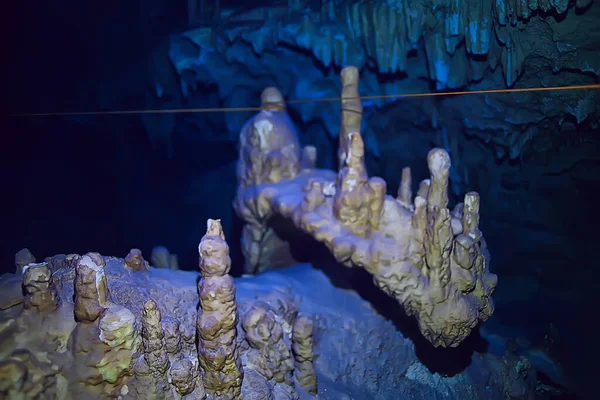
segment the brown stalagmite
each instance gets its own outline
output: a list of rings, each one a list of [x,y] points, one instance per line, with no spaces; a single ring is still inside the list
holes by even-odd
[[[470,192],[465,195],[462,220],[463,228],[463,232],[471,237],[475,242],[479,241],[482,235],[479,229],[479,209],[480,203],[479,194],[476,192]]]
[[[199,244],[201,279],[198,286],[200,302],[197,321],[198,353],[202,379],[207,393],[230,399],[240,398],[243,372],[240,358],[238,352],[236,325],[238,321],[237,309],[235,301],[235,284],[233,278],[228,275],[231,263],[228,246],[226,242],[220,221],[209,219],[207,223],[207,232]]]
[[[292,337],[293,349],[296,365],[296,377],[299,383],[310,393],[314,395],[317,394],[317,379],[313,364],[314,357],[313,348],[313,323],[311,319],[304,315],[300,315],[295,321],[293,325]]]
[[[173,355],[179,353],[181,349],[181,343],[180,322],[176,318],[169,317],[165,318],[162,318],[162,324],[165,340],[166,349],[168,353]]]
[[[310,150],[306,150],[304,160],[295,128],[285,109],[285,103],[281,92],[272,86],[264,90],[261,96],[262,110],[245,124],[240,133],[240,156],[237,166],[238,193],[244,192],[245,188],[259,184],[274,183],[296,177],[306,163],[312,163]],[[239,216],[247,222],[242,231],[242,251],[245,257],[245,273],[257,273],[261,266],[268,263],[272,265],[289,264],[293,260],[286,243],[279,238],[273,229],[266,226],[265,221],[270,216],[263,213],[260,204],[254,203],[249,204],[234,202],[234,207]]]
[[[417,196],[419,196],[426,200],[428,197],[431,182],[430,179],[424,179],[426,180],[421,181],[418,189]]]
[[[149,269],[149,265],[147,261],[143,258],[141,250],[135,248],[130,250],[124,261],[126,266],[131,269],[135,271],[145,271]]]
[[[23,285],[25,293],[24,304],[24,308],[29,309],[35,309],[41,312],[48,312],[56,310],[58,307],[60,299],[53,282],[51,272],[45,263],[39,264],[29,264],[23,267]]]
[[[183,396],[192,393],[196,387],[196,368],[192,361],[184,357],[183,359],[176,361],[171,368],[170,371],[171,382],[176,389],[179,395]]]
[[[372,229],[378,228],[385,192],[385,182],[379,178],[369,180],[364,163],[364,145],[361,135],[357,132],[351,132],[348,136],[345,166],[340,171],[337,178],[333,209],[335,218],[352,231],[355,235],[362,237],[368,236]]]
[[[448,194],[447,196],[448,180],[450,171],[451,163],[449,155],[445,150],[438,148],[433,148],[428,154],[427,161],[431,176],[429,189],[427,199],[429,208],[430,207],[446,208],[448,204]]]
[[[353,66],[348,66],[342,69],[341,74],[342,91],[341,94],[342,101],[341,102],[341,126],[339,136],[338,159],[338,167],[340,171],[343,168],[346,162],[347,155],[349,134],[353,132],[361,132],[361,125],[363,109],[359,96],[358,86],[359,82],[359,69]]]
[[[398,190],[397,199],[402,206],[406,208],[411,210],[413,209],[412,188],[412,180],[411,171],[410,167],[405,167],[402,171],[401,183]]]
[[[294,367],[292,355],[283,338],[284,331],[281,322],[277,320],[276,316],[267,303],[260,301],[253,305],[251,309],[247,312],[242,320],[242,326],[244,330],[246,339],[251,348],[247,354],[249,367],[254,369],[262,375],[268,380],[273,380],[278,383],[286,383],[292,386],[292,374]]]
[[[108,306],[109,296],[104,268],[106,264],[103,257],[98,253],[88,253],[79,259],[76,265],[75,285],[75,316],[78,321],[83,322],[93,322],[98,319]]]
[[[428,195],[427,204],[427,228],[425,232],[425,256],[428,269],[427,269],[432,286],[430,291],[434,299],[445,298],[447,294],[444,290],[450,279],[450,255],[453,237],[449,210],[447,209],[448,199],[447,191],[450,166],[450,159],[448,154],[444,149],[435,148],[429,152],[427,161],[431,176],[431,184]]]
[[[285,103],[282,95],[279,90],[273,87],[269,87],[264,90],[261,96],[261,101],[263,110],[245,124],[240,135],[241,144],[240,149],[240,160],[238,164],[238,181],[243,186],[268,182],[277,182],[295,177],[301,169],[302,152],[295,129],[285,109]]]
[[[168,369],[170,364],[168,358],[164,334],[161,323],[161,314],[154,300],[150,299],[145,303],[142,318],[142,338],[144,349],[144,356],[151,372],[158,374],[164,374]]]
[[[416,196],[414,203],[414,211],[412,216],[411,225],[413,233],[417,244],[411,254],[411,259],[419,268],[424,269],[425,252],[423,244],[425,240],[425,234],[427,227],[427,202],[422,196]]]
[[[369,179],[369,186],[372,193],[369,199],[369,206],[370,216],[369,221],[370,231],[369,233],[378,231],[380,226],[381,218],[382,213],[386,194],[387,186],[386,182],[381,178],[377,177],[373,177]]]

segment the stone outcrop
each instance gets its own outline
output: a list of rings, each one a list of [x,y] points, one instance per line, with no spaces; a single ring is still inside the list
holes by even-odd
[[[268,304],[261,302],[257,302],[252,307],[245,315],[242,321],[242,326],[245,333],[245,338],[250,346],[247,356],[248,360],[247,364],[267,379],[279,383],[283,383],[293,387],[292,378],[292,373],[294,369],[293,359],[289,348],[284,341],[284,333],[282,324],[276,318],[274,313]]]
[[[313,364],[314,359],[313,346],[313,323],[311,319],[304,315],[300,315],[295,321],[293,327],[293,349],[296,366],[296,379],[310,394],[317,394],[317,379]]]
[[[212,220],[207,221],[207,232],[200,242],[199,249],[201,278],[198,284],[198,293],[200,301],[197,320],[198,356],[202,380],[207,394],[230,399],[239,398],[241,391],[243,372],[238,350],[237,331],[238,315],[237,311],[234,280],[229,274],[231,263],[229,256],[229,249],[219,220]]]
[[[473,396],[498,399],[530,393],[535,387],[535,374],[526,358],[503,359],[487,354],[473,357],[474,366],[458,376],[441,378],[419,363],[413,343],[399,334],[393,323],[374,311],[368,302],[351,292],[335,287],[324,273],[307,265],[299,265],[287,270],[241,278],[234,284],[230,276],[227,246],[219,222],[211,220],[200,246],[202,276],[197,287],[198,272],[188,271],[165,271],[151,267],[143,273],[134,273],[122,258],[97,254],[49,256],[41,265],[29,264],[25,271],[30,289],[26,294],[55,292],[58,305],[41,313],[35,306],[54,303],[31,301],[20,294],[22,300],[0,310],[0,398],[165,399],[181,400],[254,399],[292,400],[318,397],[327,400],[338,400],[359,390],[369,398],[394,400],[407,391],[429,398],[439,397],[443,400]],[[470,234],[477,231],[475,223],[464,224],[470,226],[455,238],[451,264],[463,269],[477,253],[477,244]],[[0,288],[15,285],[22,289],[23,274],[0,276]],[[452,218],[462,221],[464,206],[453,211]],[[45,279],[30,279],[34,272],[41,272]],[[198,335],[198,347],[188,327]],[[34,306],[25,310],[25,301]]]
[[[261,96],[262,111],[244,125],[240,137],[241,142],[237,172],[238,181],[241,187],[251,187],[262,184],[273,183],[294,178],[302,168],[302,153],[295,128],[286,111],[283,97],[277,88],[269,87],[264,90]],[[258,272],[265,263],[276,265],[289,263],[293,260],[289,255],[288,243],[279,238],[274,228],[266,225],[266,220],[261,216],[257,207],[250,204],[234,204],[236,211],[249,223],[244,226],[242,234],[242,249],[245,259],[245,272],[250,273]],[[306,149],[305,154],[309,165],[314,163],[317,150]],[[249,216],[248,208],[255,210]]]
[[[347,132],[346,148],[338,153],[344,156],[343,165],[338,174],[322,170],[306,170],[289,179],[248,186],[248,182],[241,180],[235,203],[239,213],[255,230],[268,225],[270,219],[285,217],[291,225],[324,243],[341,265],[362,267],[373,275],[373,280],[380,289],[397,300],[409,315],[416,315],[422,334],[435,346],[455,347],[466,338],[479,321],[484,321],[494,312],[491,296],[498,278],[488,270],[489,256],[485,242],[478,227],[479,199],[474,191],[466,195],[461,217],[462,235],[456,235],[448,205],[448,185],[451,163],[449,155],[445,150],[437,148],[430,151],[427,158],[430,179],[422,183],[414,200],[409,187],[412,180],[409,170],[404,170],[398,199],[386,196],[386,182],[376,177],[368,178],[364,162],[364,144],[360,132],[352,131],[360,126],[360,119],[353,118],[346,127],[346,120],[342,120],[342,132]],[[357,70],[347,66],[342,72],[343,80],[354,76]],[[242,140],[241,153],[252,151],[253,146]],[[342,107],[347,96],[354,96],[354,91],[342,93]]]
[[[25,294],[24,305],[25,309],[35,309],[41,312],[49,312],[57,309],[60,301],[56,289],[52,280],[52,273],[45,263],[39,264],[29,264],[23,267],[23,286]]]
[[[75,281],[74,285],[75,289],[75,316],[78,322],[93,322],[97,320],[108,306],[109,296],[104,268],[106,264],[104,259],[99,253],[88,253],[81,258],[77,263]]]
[[[141,250],[137,249],[131,249],[131,250],[126,257],[124,261],[126,266],[132,270],[137,271],[147,271],[149,267],[148,262],[144,259],[142,255]]]

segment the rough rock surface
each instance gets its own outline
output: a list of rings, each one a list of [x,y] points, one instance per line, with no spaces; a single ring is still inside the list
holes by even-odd
[[[596,54],[599,38],[593,25],[600,14],[600,3],[591,1],[445,0],[422,1],[388,0],[327,0],[325,8],[315,9],[307,1],[300,1],[304,6],[288,9],[266,8],[264,16],[257,8],[251,11],[231,9],[222,13],[227,25],[199,27],[172,38],[170,57],[182,81],[184,92],[192,97],[196,82],[228,82],[219,86],[220,97],[233,107],[253,104],[252,92],[247,90],[248,82],[255,82],[258,90],[274,83],[290,98],[334,97],[340,90],[339,85],[329,79],[335,67],[354,65],[365,72],[363,95],[387,95],[406,92],[428,92],[430,87],[419,80],[431,81],[437,89],[497,89],[503,87],[531,87],[597,83],[600,67]],[[552,140],[557,141],[576,125],[598,129],[598,90],[479,96],[475,98],[454,98],[419,102],[418,106],[429,118],[434,128],[461,129],[493,145],[499,157],[518,158],[522,152],[545,141],[539,136],[558,123],[561,127]],[[319,103],[297,105],[304,122],[322,120],[333,137],[338,137],[336,104]],[[391,103],[405,105],[396,98],[370,100],[365,106],[365,114],[371,120],[365,133],[371,152],[379,154],[377,138],[386,140],[377,127],[382,114],[368,109]],[[229,124],[233,132],[241,128],[238,116],[232,116]],[[294,68],[281,70],[281,59],[289,59]],[[316,69],[307,54],[317,60],[321,69]],[[278,18],[264,18],[276,12]]]
[[[98,322],[75,322],[73,297],[75,272],[64,256],[50,258],[51,270],[61,302],[57,310],[41,312],[18,304],[0,312],[0,395],[10,397],[71,399],[116,397],[123,398],[203,399],[205,394],[195,361],[198,357],[194,341],[198,273],[151,268],[146,271],[132,271],[121,258],[103,257],[106,263],[103,268],[111,301]],[[255,277],[241,278],[236,281],[236,301],[246,320],[255,321],[255,310],[268,310],[268,317],[257,324],[238,325],[241,358],[245,360],[242,399],[314,398],[304,387],[289,382],[291,343],[292,330],[298,311],[314,320],[313,338],[314,366],[318,384],[318,396],[322,399],[364,398],[393,399],[405,396],[418,399],[456,399],[473,397],[503,399],[508,392],[532,387],[529,379],[533,372],[523,360],[473,353],[471,365],[453,377],[445,377],[429,371],[418,359],[413,343],[365,300],[353,292],[335,287],[325,273],[305,264],[283,270],[270,271]],[[160,311],[163,328],[167,319],[181,321],[182,345],[164,379],[158,379],[144,360],[151,348],[168,349],[167,334],[154,346],[152,340],[143,345],[142,340],[151,326],[159,327],[156,311]],[[252,354],[263,340],[276,343],[278,336],[283,344],[269,349],[269,354],[263,353],[266,369],[257,368]],[[260,339],[265,322],[277,336]],[[245,338],[248,331],[255,332],[254,339]],[[513,375],[518,363],[521,375]],[[2,275],[0,281],[10,280],[10,276]],[[154,299],[150,306],[146,303],[149,298]]]
[[[269,220],[281,216],[287,219],[288,223],[325,244],[338,262],[349,267],[358,266],[368,271],[379,288],[398,301],[409,315],[416,315],[422,334],[435,346],[456,347],[465,339],[480,320],[485,322],[493,312],[493,303],[490,297],[497,283],[497,276],[489,272],[489,253],[479,228],[479,195],[474,192],[466,194],[462,213],[455,213],[459,228],[454,232],[448,207],[448,182],[451,163],[448,153],[441,148],[429,151],[427,162],[431,178],[415,198],[399,200],[386,195],[386,182],[377,177],[368,178],[364,161],[364,144],[360,133],[353,130],[360,127],[360,113],[348,117],[344,110],[356,95],[358,72],[355,67],[345,67],[341,73],[345,86],[354,86],[353,90],[342,92],[342,131],[348,133],[338,154],[344,157],[342,167],[337,175],[330,171],[310,169],[301,171],[284,179],[268,180],[255,180],[253,185],[242,178],[234,205],[238,213],[252,230],[265,232],[270,229]],[[279,139],[274,135],[261,142],[242,141],[240,153],[257,154],[244,169],[259,169],[265,177],[295,167],[295,160],[279,157],[275,165],[267,162],[282,152]],[[260,235],[255,246],[265,252],[281,249],[278,237]],[[286,120],[273,121],[272,129],[275,133],[287,127]],[[404,176],[403,185],[407,185],[411,178]],[[400,191],[407,194],[409,190],[401,187]]]

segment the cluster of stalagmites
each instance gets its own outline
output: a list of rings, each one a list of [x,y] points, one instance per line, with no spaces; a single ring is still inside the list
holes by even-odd
[[[258,302],[239,320],[233,279],[229,274],[231,261],[220,221],[209,219],[207,232],[199,245],[201,278],[198,284],[199,303],[196,330],[197,348],[190,347],[183,340],[179,321],[171,316],[163,317],[159,305],[160,299],[147,299],[138,318],[131,310],[112,301],[107,279],[105,258],[98,253],[52,258],[38,264],[27,249],[16,254],[17,276],[22,275],[23,311],[27,318],[43,318],[54,315],[58,318],[70,311],[68,324],[72,325],[67,348],[73,360],[63,373],[69,377],[68,388],[75,395],[90,396],[85,387],[100,397],[172,399],[224,399],[257,398],[255,391],[264,391],[270,399],[297,399],[295,387],[297,381],[312,393],[316,393],[316,381],[312,367],[312,335],[304,327],[311,322],[304,316],[296,320],[297,309],[293,299],[275,293],[267,297],[265,302]],[[0,361],[0,395],[34,397],[56,386],[56,367],[45,381],[36,373],[37,357],[27,350],[16,349],[7,360]],[[73,268],[73,303],[65,299],[64,305],[56,289],[52,271],[58,268]],[[132,249],[121,265],[132,273],[145,273],[150,268],[138,249]],[[294,362],[298,365],[298,380],[293,381]],[[248,382],[244,383],[244,371],[249,372]],[[296,350],[297,343],[301,343],[302,350]],[[292,325],[294,334],[292,352]]]
[[[485,242],[479,229],[479,195],[472,191],[451,212],[448,208],[448,182],[451,163],[448,153],[441,149],[430,150],[427,159],[431,177],[420,183],[417,194],[413,199],[411,171],[408,167],[403,170],[401,184],[396,199],[386,195],[386,182],[377,177],[369,178],[364,163],[364,144],[360,133],[362,110],[358,96],[358,71],[354,66],[342,69],[342,116],[339,147],[340,169],[338,173],[310,168],[301,169],[297,155],[301,152],[288,119],[283,106],[276,110],[263,111],[248,122],[241,132],[241,158],[238,167],[239,187],[234,205],[239,215],[247,222],[242,240],[247,260],[247,272],[252,273],[275,258],[281,258],[287,246],[269,226],[273,218],[285,217],[295,226],[326,245],[341,264],[366,268],[380,289],[398,300],[408,314],[416,316],[422,333],[434,345],[453,347],[463,341],[480,320],[486,320],[493,312],[492,294],[498,278],[488,271],[489,257]],[[283,138],[278,136],[280,132],[286,132]]]

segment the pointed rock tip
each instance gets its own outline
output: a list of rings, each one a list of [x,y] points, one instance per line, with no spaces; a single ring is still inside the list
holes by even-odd
[[[220,238],[225,239],[224,233],[220,219],[212,220],[214,219],[208,219],[207,224],[207,230],[206,235],[212,235],[222,237]]]

